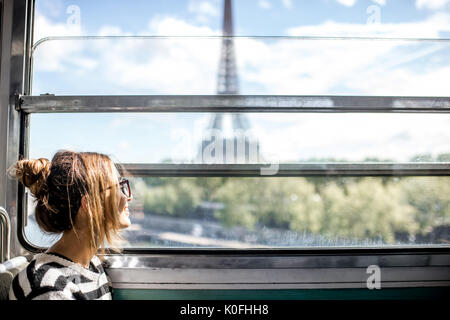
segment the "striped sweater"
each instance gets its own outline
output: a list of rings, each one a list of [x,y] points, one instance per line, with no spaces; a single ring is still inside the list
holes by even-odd
[[[111,300],[112,296],[112,290],[111,283],[108,278],[98,257],[94,256],[91,260],[89,270],[61,255],[54,253],[42,253],[36,255],[26,268],[16,275],[12,283],[9,293],[10,300],[75,300]]]

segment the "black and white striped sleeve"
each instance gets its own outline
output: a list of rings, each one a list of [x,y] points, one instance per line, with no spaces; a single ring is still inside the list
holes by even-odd
[[[68,287],[70,284],[60,271],[64,267],[54,263],[50,263],[42,265],[37,269],[35,269],[35,261],[32,261],[26,268],[17,274],[12,283],[9,294],[9,300],[35,300],[47,300],[55,299],[62,300],[75,299]]]

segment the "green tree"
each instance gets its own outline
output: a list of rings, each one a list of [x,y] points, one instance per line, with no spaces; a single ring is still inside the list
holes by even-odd
[[[214,199],[215,194],[219,189],[225,185],[229,178],[227,177],[195,177],[197,178],[193,178],[193,182],[196,186],[202,190],[202,199],[205,201],[210,201]]]
[[[193,181],[181,178],[182,179],[175,179],[163,185],[147,188],[142,197],[144,204],[144,211],[155,214],[176,216],[181,217],[186,216],[194,212],[201,202],[202,190],[193,183]]]
[[[355,237],[361,239],[382,237],[382,239],[388,242],[394,242],[395,238],[395,232],[406,232],[412,234],[417,230],[417,224],[414,219],[414,210],[402,197],[402,192],[397,186],[389,185],[384,185],[377,179],[368,177],[363,179],[356,183],[348,185],[346,193],[334,183],[330,183],[323,191],[325,213],[321,233],[328,235],[335,235],[341,237]]]
[[[320,200],[320,196],[314,192],[314,186],[303,178],[247,178],[236,180],[230,180],[216,193],[216,200],[224,203],[225,207],[216,213],[217,218],[227,226],[242,225],[252,228],[257,223],[268,227],[298,229],[304,230],[310,228],[314,230],[319,230],[319,221],[322,210]]]
[[[398,188],[403,194],[407,201],[414,210],[414,217],[419,226],[419,233],[424,234],[431,231],[433,227],[440,225],[450,225],[450,177],[407,177],[401,179],[398,183]]]
[[[219,210],[215,213],[215,217],[224,225],[229,227],[239,225],[249,228],[253,228],[257,220],[251,199],[252,199],[252,193],[254,192],[252,180],[242,179],[237,180],[235,179],[230,179],[219,189],[214,193],[214,200],[224,204],[224,208]]]

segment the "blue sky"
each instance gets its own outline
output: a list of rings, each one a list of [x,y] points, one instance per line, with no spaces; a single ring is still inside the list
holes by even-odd
[[[448,96],[447,80],[450,74],[450,44],[354,41],[306,41],[255,39],[237,39],[235,45],[242,94],[332,94]],[[61,95],[94,94],[215,94],[220,44],[217,40],[187,40],[165,41],[119,39],[98,41],[48,41],[37,47],[34,58],[33,94],[52,93]],[[250,115],[249,119],[264,151],[281,161],[294,161],[311,157],[335,157],[358,161],[370,156],[406,161],[410,155],[429,152],[435,154],[448,152],[450,120],[449,116],[390,115],[307,116],[297,115]],[[284,0],[234,0],[233,5],[235,35],[251,36],[288,35],[450,38],[450,0],[320,0],[316,1]],[[139,114],[34,115],[31,124],[31,157],[50,157],[60,148],[100,151],[111,155],[121,162],[157,162],[168,157],[188,161],[194,157],[203,131],[209,120],[208,114]],[[114,35],[221,35],[222,0],[84,1],[38,0],[36,9],[34,42],[45,36]]]
[[[339,42],[279,40],[258,39],[242,39],[235,42],[242,94],[299,94],[298,87],[302,87],[302,94],[445,95],[446,87],[430,85],[424,87],[422,83],[440,82],[442,74],[422,80],[424,68],[436,68],[448,63],[449,44],[421,43],[380,42],[376,43],[343,41]],[[43,43],[35,51],[33,92],[37,94],[49,92],[59,94],[214,94],[220,47],[220,40],[205,40],[198,46],[196,40],[186,40],[180,44],[172,44],[168,41],[144,41],[119,39],[107,41],[56,41]],[[294,36],[346,36],[450,38],[450,0],[322,0],[318,1],[272,0],[241,0],[233,2],[235,34],[249,36],[289,35]],[[37,2],[35,25],[35,42],[46,36],[114,35],[158,35],[221,35],[222,0],[106,1],[80,1],[42,0]],[[397,81],[400,77],[412,79],[413,74],[402,75],[384,72],[393,71],[392,62],[396,66],[400,63],[411,62],[405,70],[418,72],[412,83],[402,88],[390,86],[391,81]],[[386,79],[364,86],[361,77],[373,78],[375,69]],[[324,64],[332,68],[333,80],[329,80],[320,72]],[[186,52],[184,60],[177,57],[173,47],[179,47]],[[363,75],[349,82],[346,72]],[[295,60],[296,66],[294,70],[291,63]],[[275,83],[269,79],[280,79]],[[419,61],[425,57],[425,64]],[[287,71],[290,76],[284,79]]]
[[[233,9],[236,35],[285,35],[285,30],[293,26],[319,24],[328,20],[349,23],[366,23],[368,17],[367,8],[371,6],[379,6],[381,13],[381,23],[391,23],[421,21],[430,15],[440,11],[444,12],[449,10],[449,2],[441,0],[430,1],[398,0],[375,1],[371,0],[346,1],[330,0],[292,0],[288,1],[278,0],[234,0]],[[66,22],[69,15],[65,10],[71,5],[78,5],[81,11],[81,20],[87,34],[95,34],[101,26],[109,24],[119,24],[128,32],[137,33],[146,27],[149,20],[156,15],[165,16],[173,16],[198,25],[206,25],[215,29],[221,29],[221,18],[222,2],[218,0],[204,1],[180,0],[136,0],[129,2],[116,0],[74,1],[41,0],[37,2],[37,12],[44,15],[56,22]]]

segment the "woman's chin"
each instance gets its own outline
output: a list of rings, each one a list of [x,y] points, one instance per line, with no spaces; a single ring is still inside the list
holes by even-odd
[[[120,229],[124,229],[129,227],[131,224],[131,222],[128,216],[122,215],[120,218],[119,223],[120,223],[119,225]]]
[[[125,229],[129,227],[130,227],[131,223],[130,220],[128,223],[123,223],[122,221],[119,227],[121,229]]]

